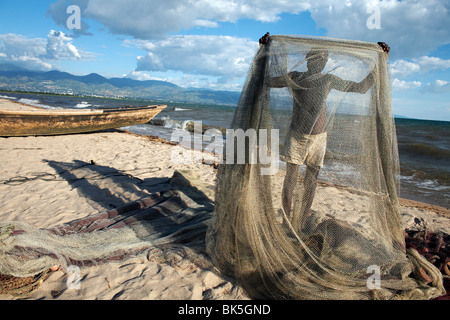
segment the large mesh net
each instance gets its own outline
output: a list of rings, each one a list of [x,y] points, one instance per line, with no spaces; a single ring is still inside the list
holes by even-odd
[[[404,233],[398,208],[399,168],[395,128],[391,107],[390,82],[387,55],[377,44],[363,42],[289,36],[272,36],[267,44],[262,44],[253,61],[232,124],[233,129],[248,133],[252,131],[257,133],[257,143],[248,140],[244,150],[244,161],[239,162],[239,146],[227,137],[226,163],[219,168],[214,214],[207,233],[207,248],[216,266],[222,271],[238,279],[251,297],[263,298],[314,299],[430,298],[443,293],[441,274],[414,252],[406,250]],[[270,174],[264,173],[274,163],[267,163],[265,155],[271,159],[278,158],[276,145],[285,170],[276,170]],[[419,267],[434,277],[432,283],[426,284],[415,275]],[[269,134],[263,130],[276,131],[279,137]]]

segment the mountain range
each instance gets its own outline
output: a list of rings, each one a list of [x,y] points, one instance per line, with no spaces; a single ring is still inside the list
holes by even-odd
[[[54,70],[45,72],[29,70],[12,64],[0,64],[0,90],[10,90],[64,94],[97,96],[121,98],[126,98],[147,99],[159,101],[174,102],[236,105],[240,96],[240,92],[203,89],[183,88],[170,82],[154,80],[147,80],[141,81],[128,78],[107,78],[95,73],[83,76],[78,76],[65,72]]]

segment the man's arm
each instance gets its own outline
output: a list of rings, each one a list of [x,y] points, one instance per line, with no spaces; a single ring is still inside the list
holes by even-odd
[[[374,78],[373,75],[373,70],[360,82],[356,82],[342,79],[334,75],[329,75],[331,78],[331,88],[339,91],[359,93],[364,94],[372,87]]]
[[[340,91],[360,93],[366,93],[370,88],[373,84],[374,78],[374,70],[372,70],[360,83],[351,81],[343,80],[336,76],[331,75],[331,86],[332,88]],[[382,42],[377,43],[387,55],[389,58],[390,47],[386,43]]]
[[[280,76],[282,77],[277,77],[267,78],[265,82],[265,84],[269,87],[276,88],[280,88],[287,87],[286,77],[284,76]]]

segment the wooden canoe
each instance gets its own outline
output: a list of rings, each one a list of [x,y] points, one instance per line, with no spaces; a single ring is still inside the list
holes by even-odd
[[[25,110],[0,110],[0,136],[19,136],[42,135],[56,135],[65,134],[82,133],[122,127],[146,123],[164,109],[167,105],[151,105],[153,106],[110,109],[91,109],[87,110],[71,109],[34,109],[30,108]]]

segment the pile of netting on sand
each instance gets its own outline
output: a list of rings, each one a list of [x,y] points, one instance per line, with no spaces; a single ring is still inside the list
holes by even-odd
[[[4,222],[0,226],[0,293],[25,293],[36,288],[48,275],[50,266],[61,265],[64,271],[70,265],[87,266],[148,256],[154,247],[183,249],[200,266],[214,266],[220,273],[233,277],[252,299],[432,299],[445,294],[443,274],[448,262],[448,239],[442,238],[429,251],[430,237],[419,232],[407,234],[409,241],[405,242],[405,231],[402,226],[397,195],[399,174],[395,128],[392,115],[387,56],[378,45],[363,42],[280,36],[273,36],[256,54],[238,105],[231,128],[248,133],[249,138],[243,148],[227,138],[226,162],[219,166],[214,195],[205,193],[202,184],[176,173],[160,192],[122,208],[112,210],[49,229],[37,229],[18,222]],[[279,155],[286,164],[286,170],[272,170]],[[252,136],[258,140],[268,139],[265,144],[252,142]],[[244,149],[244,157],[237,156]],[[424,252],[437,253],[425,256]]]

